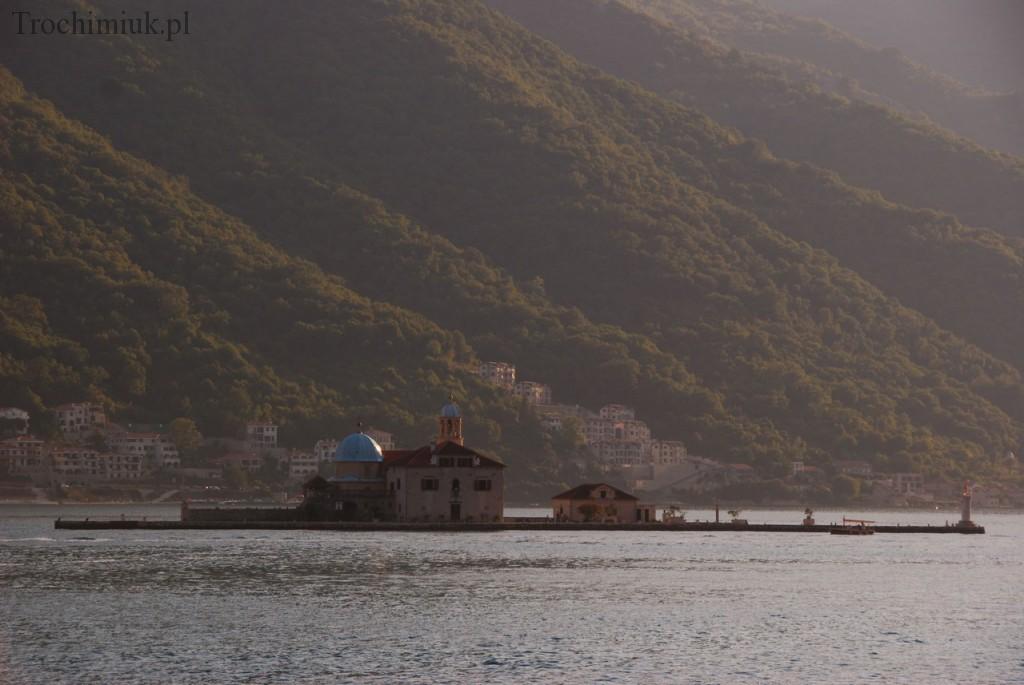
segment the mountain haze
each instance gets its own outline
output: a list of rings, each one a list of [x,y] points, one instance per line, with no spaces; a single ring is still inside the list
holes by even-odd
[[[754,0],[628,0],[629,4],[673,24],[677,27],[753,54],[797,79],[838,94],[896,108],[917,117],[924,117],[989,147],[1016,155],[1024,154],[1024,100],[1021,95],[973,88],[912,61],[895,49],[876,47],[820,21],[777,12]]]

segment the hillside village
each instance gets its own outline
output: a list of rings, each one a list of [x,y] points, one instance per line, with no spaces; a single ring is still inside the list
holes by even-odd
[[[294,496],[309,477],[329,472],[339,439],[326,436],[307,448],[280,445],[278,425],[270,421],[249,421],[239,435],[203,437],[191,420],[179,418],[165,425],[123,424],[110,420],[101,405],[91,402],[62,404],[49,411],[49,438],[33,434],[30,412],[14,407],[0,407],[0,497],[11,499],[51,497],[89,498],[119,497],[144,491],[156,496],[217,499],[222,493],[240,497]],[[715,500],[785,504],[852,500],[874,506],[931,506],[955,500],[958,484],[926,478],[922,473],[879,473],[865,460],[837,460],[827,467],[794,461],[786,478],[766,480],[748,463],[729,463],[690,453],[681,441],[656,437],[632,407],[614,402],[595,409],[555,402],[551,385],[517,378],[515,364],[501,361],[480,362],[476,373],[488,383],[521,399],[535,415],[546,432],[568,434],[584,448],[569,458],[580,459],[609,481],[652,500],[705,502]],[[1004,485],[984,485],[976,490],[979,506],[1024,506],[1024,491]],[[385,451],[398,448],[394,435],[379,428],[364,429]]]
[[[545,429],[551,432],[567,430],[578,432],[590,455],[609,479],[633,491],[666,500],[676,497],[702,498],[709,495],[726,495],[738,500],[754,499],[748,493],[764,486],[761,477],[751,465],[743,463],[724,463],[712,458],[690,454],[681,441],[660,439],[654,436],[646,423],[638,418],[634,409],[622,404],[608,404],[595,411],[581,406],[554,402],[552,388],[543,382],[516,379],[516,365],[501,361],[487,361],[480,364],[477,374],[488,382],[522,399],[532,406]],[[879,506],[925,506],[954,500],[960,484],[928,479],[922,474],[908,472],[876,473],[870,463],[860,460],[835,460],[830,470],[800,461],[791,462],[790,473],[781,484],[787,491],[770,498],[778,500],[791,496],[796,504],[800,497],[814,499],[815,492],[825,487],[849,487],[848,491],[832,494]],[[1003,485],[978,488],[979,503],[991,505],[1024,505],[1024,491]]]

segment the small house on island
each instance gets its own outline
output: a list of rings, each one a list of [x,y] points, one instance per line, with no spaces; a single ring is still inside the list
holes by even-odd
[[[592,522],[613,523],[656,522],[656,512],[653,504],[641,503],[637,497],[606,483],[592,483],[577,486],[552,498],[552,507],[555,520],[562,522]]]

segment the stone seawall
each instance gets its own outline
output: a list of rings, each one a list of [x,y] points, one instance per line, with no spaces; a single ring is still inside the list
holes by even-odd
[[[669,524],[659,523],[571,523],[540,520],[536,522],[464,523],[341,522],[303,521],[294,520],[294,510],[255,509],[205,510],[206,511],[232,512],[230,520],[198,520],[191,518],[196,512],[190,512],[188,521],[94,520],[71,520],[57,519],[55,529],[90,530],[115,529],[184,530],[242,529],[247,530],[320,530],[362,532],[484,532],[512,530],[527,531],[577,531],[746,532],[807,533],[829,533],[833,526],[827,525],[806,526],[798,524],[739,524],[706,522]],[[985,534],[984,526],[965,527],[951,526],[873,526],[875,533],[926,534]],[[292,515],[291,519],[245,519],[239,512],[274,512],[287,511]]]

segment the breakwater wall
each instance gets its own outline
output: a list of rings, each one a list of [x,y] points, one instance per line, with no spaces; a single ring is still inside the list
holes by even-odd
[[[777,533],[828,533],[836,526],[828,525],[774,524],[742,524],[703,522],[677,523],[572,523],[543,520],[531,521],[520,520],[488,523],[439,522],[427,523],[381,522],[302,521],[288,520],[232,518],[228,520],[193,520],[190,511],[190,519],[185,521],[133,520],[80,520],[58,519],[55,523],[55,529],[83,530],[309,530],[361,532],[487,532],[513,530],[518,531],[650,531],[673,532],[754,532]],[[874,525],[875,533],[920,534],[985,534],[984,526],[962,527],[958,526]],[[236,512],[253,510],[218,510]],[[260,509],[259,512],[276,511]]]

